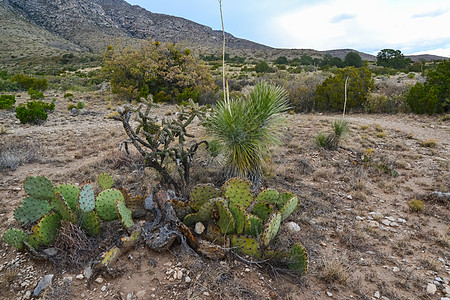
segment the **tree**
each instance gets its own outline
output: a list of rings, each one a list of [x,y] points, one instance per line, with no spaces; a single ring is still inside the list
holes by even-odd
[[[272,71],[269,65],[264,61],[260,61],[255,67],[255,72],[260,73],[268,73]]]
[[[404,56],[401,52],[400,50],[388,49],[382,49],[377,55],[377,65],[386,67],[390,67],[396,69],[400,69],[404,68],[408,65],[409,61]]]
[[[358,68],[352,67],[346,67],[346,68],[338,70],[334,76],[333,75],[329,77],[320,85],[316,88],[316,100],[315,98],[316,109],[321,111],[325,110],[340,111],[344,108],[344,97],[345,81],[348,76],[347,97],[347,109],[357,108],[361,108],[365,101],[369,92],[373,88],[374,82],[370,70],[365,67]]]
[[[361,56],[358,53],[354,52],[350,52],[348,53],[347,53],[344,59],[344,62],[345,66],[351,66],[359,68],[360,67],[364,64],[363,63]]]
[[[214,88],[214,82],[209,69],[204,63],[192,56],[188,49],[182,50],[178,45],[171,43],[163,43],[147,41],[142,47],[137,49],[129,48],[122,49],[109,46],[104,55],[103,71],[109,79],[112,87],[112,92],[129,101],[136,99],[145,98],[150,94],[160,96],[155,99],[176,99],[178,95],[187,90],[195,89],[199,92],[194,94],[198,94],[205,92]]]
[[[285,56],[281,56],[277,58],[275,62],[277,64],[282,65],[286,65],[288,64],[288,60]]]
[[[406,98],[406,102],[414,113],[422,114],[425,113],[430,114],[448,112],[450,109],[450,59],[442,62],[437,66],[436,70],[429,71],[426,80],[425,84],[418,83],[410,89]]]

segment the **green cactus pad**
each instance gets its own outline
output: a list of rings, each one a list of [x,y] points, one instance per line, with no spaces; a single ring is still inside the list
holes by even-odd
[[[217,201],[216,204],[218,212],[219,218],[217,221],[217,224],[221,230],[222,234],[227,234],[234,233],[236,229],[236,224],[232,214],[225,203],[221,201]]]
[[[28,196],[23,200],[21,205],[14,211],[14,215],[17,220],[25,224],[30,222],[32,223],[40,219],[41,217],[50,212],[51,208],[50,204],[44,200],[38,200]]]
[[[234,204],[229,204],[229,209],[231,213],[232,214],[236,224],[236,233],[241,234],[244,232],[245,228],[249,228],[250,226],[250,221],[248,217],[248,213],[245,212],[243,208],[239,206]]]
[[[248,228],[247,226],[245,229],[245,233],[252,236],[257,237],[261,234],[263,230],[262,231],[263,226],[263,222],[258,216],[251,214],[247,214],[250,224]]]
[[[255,204],[251,212],[256,215],[264,221],[266,221],[274,211],[274,209],[273,205],[268,202],[264,201],[260,201]]]
[[[209,221],[211,218],[211,214],[214,208],[216,202],[219,201],[226,202],[224,199],[219,197],[220,198],[214,198],[209,200],[200,207],[199,211],[195,213],[189,214],[184,218],[183,222],[188,226],[195,223]]]
[[[289,257],[288,264],[289,269],[293,270],[303,275],[307,272],[309,263],[307,251],[301,243],[297,242],[291,248]]]
[[[123,200],[118,199],[117,201],[116,199],[116,212],[119,217],[119,219],[124,227],[124,228],[129,229],[134,225],[134,223],[132,219],[132,215],[131,211],[127,208]]]
[[[277,212],[272,214],[272,215],[268,220],[264,227],[264,229],[261,240],[264,247],[267,247],[272,239],[275,237],[278,232],[281,222],[281,213]]]
[[[6,244],[15,247],[19,249],[23,249],[23,241],[27,241],[28,237],[27,233],[26,233],[22,230],[14,228],[8,230],[3,234],[3,238]]]
[[[295,196],[293,197],[287,201],[281,209],[280,211],[282,216],[282,218],[281,220],[283,221],[288,218],[291,213],[298,207],[299,201],[297,197]]]
[[[46,246],[52,244],[55,240],[57,236],[58,232],[61,227],[61,220],[62,220],[60,215],[55,213],[50,213],[42,218],[33,230],[37,233],[37,236],[39,241],[39,245]]]
[[[261,253],[258,248],[258,244],[257,240],[253,237],[242,235],[232,235],[231,238],[230,242],[230,246],[237,252],[242,254],[251,256],[255,258],[259,258],[261,257]]]
[[[99,220],[99,219],[96,212],[95,211],[85,212],[81,210],[78,213],[77,220],[78,218],[78,223],[82,229],[84,229],[88,235],[93,236],[98,235],[100,231]]]
[[[111,175],[107,173],[103,173],[98,176],[98,182],[100,187],[104,190],[111,189],[114,183],[114,181]]]
[[[192,188],[190,195],[190,199],[189,204],[194,210],[198,211],[202,205],[211,199],[216,198],[220,196],[220,191],[212,186],[213,185],[204,184],[200,184],[202,185],[197,185]]]
[[[192,213],[192,209],[189,205],[188,202],[181,201],[173,199],[170,201],[174,209],[177,216],[180,220],[183,220],[187,215]]]
[[[79,186],[67,184],[63,184],[56,187],[55,190],[56,192],[60,192],[66,201],[67,204],[73,212],[75,212],[77,208],[78,197],[80,192]]]
[[[232,178],[227,181],[222,187],[222,192],[224,197],[228,198],[230,203],[238,205],[246,209],[252,204],[253,200],[253,196],[250,190],[251,186],[251,182],[247,180],[241,178]]]
[[[52,200],[52,204],[56,212],[61,216],[62,220],[66,220],[73,223],[75,222],[75,217],[65,200],[60,192],[55,192],[55,194]]]
[[[281,210],[286,203],[293,197],[296,197],[296,195],[290,192],[286,192],[281,194],[280,195],[279,199],[277,203],[278,209],[280,209]]]
[[[275,204],[278,202],[279,196],[280,196],[278,191],[270,188],[266,189],[265,189],[256,197],[255,202],[258,203],[262,203],[260,202],[266,203]]]
[[[116,206],[115,204],[117,200],[124,201],[124,198],[122,194],[119,190],[112,189],[108,189],[103,191],[98,195],[95,203],[95,207],[98,215],[102,220],[110,221],[118,218],[116,211]]]
[[[84,185],[79,194],[79,208],[83,211],[87,213],[93,211],[95,208],[95,198],[94,189],[91,183],[86,185],[85,186]]]
[[[27,194],[31,197],[38,200],[52,200],[54,192],[54,187],[52,182],[48,178],[41,176],[30,176],[25,179],[24,188]]]

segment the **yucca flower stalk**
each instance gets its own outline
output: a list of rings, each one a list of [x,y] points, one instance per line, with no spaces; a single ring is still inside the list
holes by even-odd
[[[220,153],[224,155],[227,177],[237,176],[251,179],[254,184],[260,184],[262,179],[262,167],[266,157],[270,155],[270,146],[279,145],[283,130],[282,129],[285,119],[283,115],[289,108],[286,92],[281,87],[277,87],[261,82],[251,91],[249,95],[233,99],[224,99],[218,102],[213,113],[207,122],[207,126],[208,132],[211,136],[218,144]]]

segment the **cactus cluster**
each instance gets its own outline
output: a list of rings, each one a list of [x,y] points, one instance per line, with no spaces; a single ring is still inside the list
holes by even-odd
[[[274,258],[284,260],[289,267],[301,273],[306,272],[308,261],[306,250],[300,243],[296,243],[289,251],[273,251],[269,249],[271,242],[277,234],[281,224],[299,205],[299,198],[291,192],[281,193],[273,189],[266,189],[254,198],[251,188],[251,181],[239,178],[232,178],[223,185],[221,190],[217,189],[210,185],[197,185],[191,191],[189,202],[184,202],[172,200],[172,204],[177,214],[187,226],[200,222],[207,224],[205,237],[216,242],[227,240],[232,248],[239,253],[258,258]]]
[[[55,186],[48,178],[41,176],[30,176],[25,179],[24,186],[27,195],[20,205],[14,212],[15,217],[21,224],[34,224],[31,234],[21,229],[12,228],[6,231],[3,236],[4,241],[10,245],[22,249],[25,243],[34,248],[49,245],[55,241],[61,226],[61,221],[76,223],[90,235],[96,235],[100,232],[99,219],[107,221],[119,218],[124,227],[129,230],[134,224],[129,210],[125,205],[124,198],[121,191],[111,188],[113,184],[112,176],[102,173],[99,177],[99,186],[104,189],[96,197],[93,185],[87,184],[81,188],[75,185],[65,184]]]

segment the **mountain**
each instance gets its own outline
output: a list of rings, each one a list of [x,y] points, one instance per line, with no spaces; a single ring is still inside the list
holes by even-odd
[[[7,62],[12,59],[41,56],[50,57],[70,52],[88,52],[97,53],[105,49],[107,45],[114,44],[119,40],[122,45],[136,44],[144,39],[149,39],[181,43],[196,52],[221,54],[222,40],[222,32],[186,19],[163,14],[153,13],[137,5],[131,5],[123,0],[0,0],[0,35],[2,39],[0,46],[0,62]],[[291,58],[307,55],[314,57],[320,57],[327,53],[342,58],[352,49],[321,51],[309,49],[277,49],[236,37],[226,32],[226,44],[227,52],[231,54],[251,58],[275,59],[280,56]],[[358,52],[364,60],[375,60],[376,56]]]

